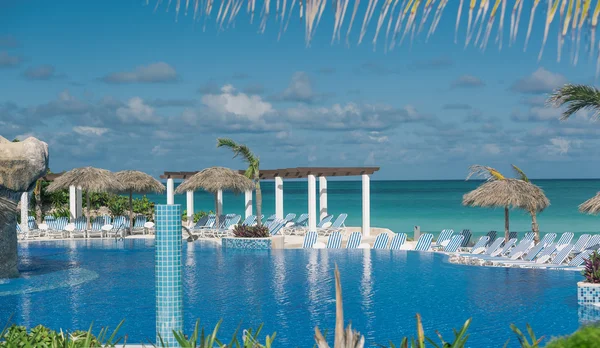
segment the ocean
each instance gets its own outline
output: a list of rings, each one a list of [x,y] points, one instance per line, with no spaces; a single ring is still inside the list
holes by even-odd
[[[371,180],[371,226],[388,228],[395,232],[405,232],[412,236],[413,226],[420,226],[422,232],[433,232],[435,236],[443,229],[451,228],[455,230],[470,229],[474,235],[481,235],[491,230],[504,231],[504,210],[500,208],[495,209],[466,207],[461,204],[462,196],[479,185],[482,181],[379,181]],[[544,190],[551,203],[550,207],[537,216],[541,233],[548,232],[561,233],[567,231],[578,233],[600,233],[600,217],[578,213],[578,205],[596,194],[600,187],[600,180],[534,180],[533,182]],[[328,210],[330,214],[348,213],[346,226],[361,226],[361,181],[340,181],[328,180]],[[286,180],[284,184],[284,213],[307,213],[307,180]],[[223,204],[225,213],[244,214],[244,195],[237,195],[224,191]],[[510,210],[511,231],[525,232],[530,230],[531,220],[528,214],[519,210]],[[263,214],[267,217],[274,213],[274,181],[261,182],[263,197]],[[195,211],[214,210],[214,197],[203,191],[195,192]],[[166,204],[166,195],[148,195],[149,199],[160,204]],[[175,204],[182,204],[182,210],[186,209],[186,195],[175,195]],[[319,204],[317,195],[317,212]]]

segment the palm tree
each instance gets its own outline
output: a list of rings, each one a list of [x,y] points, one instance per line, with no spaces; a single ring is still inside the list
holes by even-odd
[[[566,107],[561,116],[561,120],[566,120],[576,113],[581,110],[589,110],[593,112],[595,117],[600,116],[600,90],[592,86],[567,84],[558,89],[548,98],[547,103],[552,106],[557,107],[567,106]]]
[[[227,138],[217,138],[217,147],[226,147],[230,149],[234,152],[234,158],[240,155],[248,165],[244,175],[254,182],[256,194],[256,205],[257,225],[261,226],[262,196],[260,182],[260,171],[259,167],[260,161],[258,157],[245,145],[236,143],[234,140]]]

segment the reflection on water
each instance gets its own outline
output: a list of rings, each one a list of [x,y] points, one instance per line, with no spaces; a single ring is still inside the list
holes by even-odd
[[[375,314],[372,307],[373,305],[373,285],[371,277],[372,275],[371,249],[363,249],[357,251],[363,253],[363,269],[361,281],[361,285],[362,305],[364,316],[366,317],[367,321],[366,320],[367,331],[364,335],[372,336],[374,331],[373,324],[375,320]]]

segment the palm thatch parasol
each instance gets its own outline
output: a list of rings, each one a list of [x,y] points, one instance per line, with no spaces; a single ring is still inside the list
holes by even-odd
[[[600,192],[598,192],[595,196],[587,200],[581,204],[579,206],[579,211],[583,213],[592,214],[596,214],[600,213]]]
[[[133,224],[133,215],[132,194],[135,193],[139,194],[154,193],[163,193],[166,187],[160,182],[148,174],[138,171],[128,170],[115,173],[115,176],[124,188],[126,193],[129,193],[130,222],[129,229],[129,233],[132,234]]]
[[[87,228],[91,229],[90,210],[90,202],[89,193],[120,192],[124,191],[123,185],[119,182],[115,176],[115,174],[107,170],[91,167],[84,167],[80,168],[76,168],[64,173],[54,180],[47,188],[47,192],[54,192],[67,189],[71,186],[81,187],[82,190],[86,191],[87,219]]]
[[[509,208],[517,208],[525,210],[528,212],[540,212],[547,208],[550,204],[542,189],[528,182],[516,179],[503,178],[501,179],[488,181],[481,185],[476,189],[464,195],[462,205],[485,207],[504,207],[505,211],[505,240],[508,241],[509,231]]]
[[[216,226],[219,226],[219,214],[221,213],[218,209],[219,207],[217,195],[218,191],[231,191],[237,194],[253,189],[254,185],[252,181],[244,176],[230,169],[222,167],[213,167],[202,170],[186,180],[180,185],[176,189],[175,193],[180,194],[189,191],[195,191],[199,189],[202,189],[213,194],[214,195],[215,203]]]

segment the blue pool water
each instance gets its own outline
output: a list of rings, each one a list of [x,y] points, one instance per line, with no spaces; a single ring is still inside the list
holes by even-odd
[[[416,333],[415,312],[422,315],[426,334],[435,338],[434,329],[448,336],[468,318],[473,317],[469,347],[500,347],[509,337],[513,347],[517,341],[508,327],[512,322],[523,328],[530,322],[537,334],[547,336],[568,334],[576,330],[584,318],[576,300],[576,282],[581,279],[578,272],[473,267],[450,264],[442,254],[383,250],[306,250],[250,251],[223,250],[208,242],[183,243],[185,327],[189,333],[198,317],[207,328],[211,328],[223,317],[222,336],[228,338],[240,322],[246,327],[255,327],[264,322],[264,333],[278,332],[276,342],[278,347],[312,347],[315,325],[327,330],[330,338],[333,332],[335,316],[334,265],[339,265],[342,280],[345,319],[366,337],[369,344],[387,344],[390,339],[398,343],[402,337]],[[127,319],[121,333],[128,334],[129,342],[147,342],[153,338],[155,326],[154,271],[154,240],[128,240],[119,242],[108,240],[21,243],[19,248],[23,278],[0,282],[0,324],[14,314],[13,321],[28,326],[43,324],[54,328],[87,329],[93,320],[95,327],[106,326],[114,327],[122,319]]]

